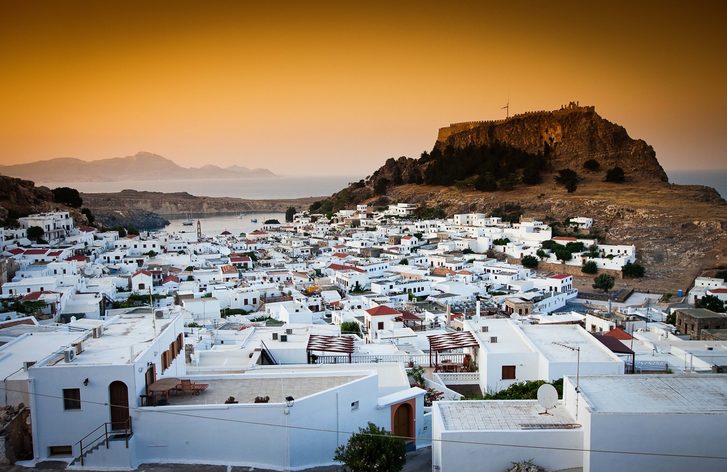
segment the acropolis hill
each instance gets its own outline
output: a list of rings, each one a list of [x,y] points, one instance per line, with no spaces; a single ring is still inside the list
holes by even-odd
[[[670,184],[653,148],[643,140],[631,138],[624,128],[599,116],[594,107],[572,103],[557,110],[522,113],[503,120],[456,123],[440,129],[432,152],[417,159],[403,157],[389,159],[367,179],[353,184],[323,201],[321,208],[341,209],[363,201],[375,206],[398,202],[406,202],[443,210],[447,214],[474,212],[488,213],[507,204],[518,208],[524,218],[533,217],[551,223],[565,221],[568,217],[582,216],[594,218],[596,222],[594,231],[604,243],[635,244],[648,274],[644,280],[628,282],[644,290],[652,289],[667,292],[690,284],[693,277],[727,263],[727,204],[713,188]],[[458,164],[455,150],[460,149],[459,157],[466,157],[468,150],[492,145],[505,146],[544,159],[540,183],[527,185],[522,182],[523,169],[515,169],[509,177],[511,186],[500,185],[496,191],[478,191],[472,184],[477,175],[461,177],[451,183],[432,185],[437,173]],[[571,194],[553,180],[562,169],[571,169],[579,175],[577,189]],[[624,170],[625,180],[621,183],[605,182],[607,170],[617,166]],[[583,165],[589,160],[598,161],[598,170],[586,170]],[[428,167],[438,165],[437,172],[428,172]]]
[[[448,146],[458,147],[490,145],[495,142],[502,142],[533,154],[551,154],[554,169],[569,168],[580,170],[584,161],[588,159],[597,159],[603,168],[619,166],[632,178],[667,181],[667,175],[657,160],[654,150],[644,140],[630,138],[624,128],[605,119],[597,114],[594,106],[582,106],[572,103],[558,110],[525,112],[503,120],[455,123],[440,129],[435,146],[442,150]]]

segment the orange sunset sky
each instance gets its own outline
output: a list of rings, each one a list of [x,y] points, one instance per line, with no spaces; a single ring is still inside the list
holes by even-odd
[[[665,169],[726,168],[727,120],[727,2],[598,2],[598,7],[582,2],[364,2],[120,1],[21,1],[0,1],[0,164],[10,164],[67,156],[89,160],[130,155],[142,150],[158,153],[188,167],[208,164],[265,167],[284,175],[341,174],[366,176],[391,156],[416,156],[433,146],[438,128],[451,122],[504,117],[503,105],[510,99],[511,112],[557,108],[572,100],[594,105],[601,115],[626,127],[632,137],[641,138],[653,145]]]

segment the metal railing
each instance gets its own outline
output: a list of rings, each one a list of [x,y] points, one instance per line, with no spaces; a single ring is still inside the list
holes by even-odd
[[[412,363],[415,365],[430,365],[430,357],[429,354],[417,354],[407,355],[403,354],[383,355],[375,355],[371,354],[363,355],[353,353],[349,362],[348,355],[321,355],[316,358],[316,364],[337,364],[360,363]],[[440,353],[438,357],[440,364],[444,359],[454,363],[463,363],[465,354],[463,353]],[[434,355],[432,355],[431,361],[434,362]]]
[[[106,448],[109,449],[109,436],[117,434],[123,434],[125,438],[125,447],[129,448],[129,437],[132,431],[131,426],[131,419],[130,417],[122,423],[123,428],[114,428],[114,424],[118,425],[119,422],[115,423],[107,422],[102,424],[90,432],[75,444],[79,444],[81,466],[84,466],[84,454],[101,443],[102,441]],[[100,434],[94,438],[89,440],[88,438],[96,433]],[[103,432],[99,431],[103,428]]]

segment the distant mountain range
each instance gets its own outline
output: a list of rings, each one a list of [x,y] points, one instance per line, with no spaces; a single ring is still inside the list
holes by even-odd
[[[267,169],[252,169],[235,165],[223,168],[215,165],[207,165],[197,168],[188,168],[180,166],[171,160],[155,154],[146,152],[140,152],[132,156],[88,161],[72,158],[60,158],[15,165],[0,166],[0,174],[34,181],[41,184],[56,182],[91,182],[170,179],[209,179],[262,178],[277,177],[274,173]]]

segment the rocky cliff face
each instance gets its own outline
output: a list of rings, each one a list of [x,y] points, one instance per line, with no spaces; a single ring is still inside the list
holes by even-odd
[[[0,175],[0,219],[5,220],[9,217],[16,217],[19,215],[48,211],[59,205],[54,203],[52,192],[47,187],[36,187],[34,182]]]
[[[441,150],[447,147],[485,146],[500,142],[533,154],[541,153],[549,159],[554,170],[569,168],[580,172],[585,160],[596,159],[603,169],[618,166],[634,179],[668,181],[667,175],[657,160],[653,148],[644,141],[632,139],[624,128],[605,119],[597,114],[594,107],[580,107],[572,104],[560,110],[533,112],[517,115],[505,120],[459,123],[440,129],[435,147]]]

